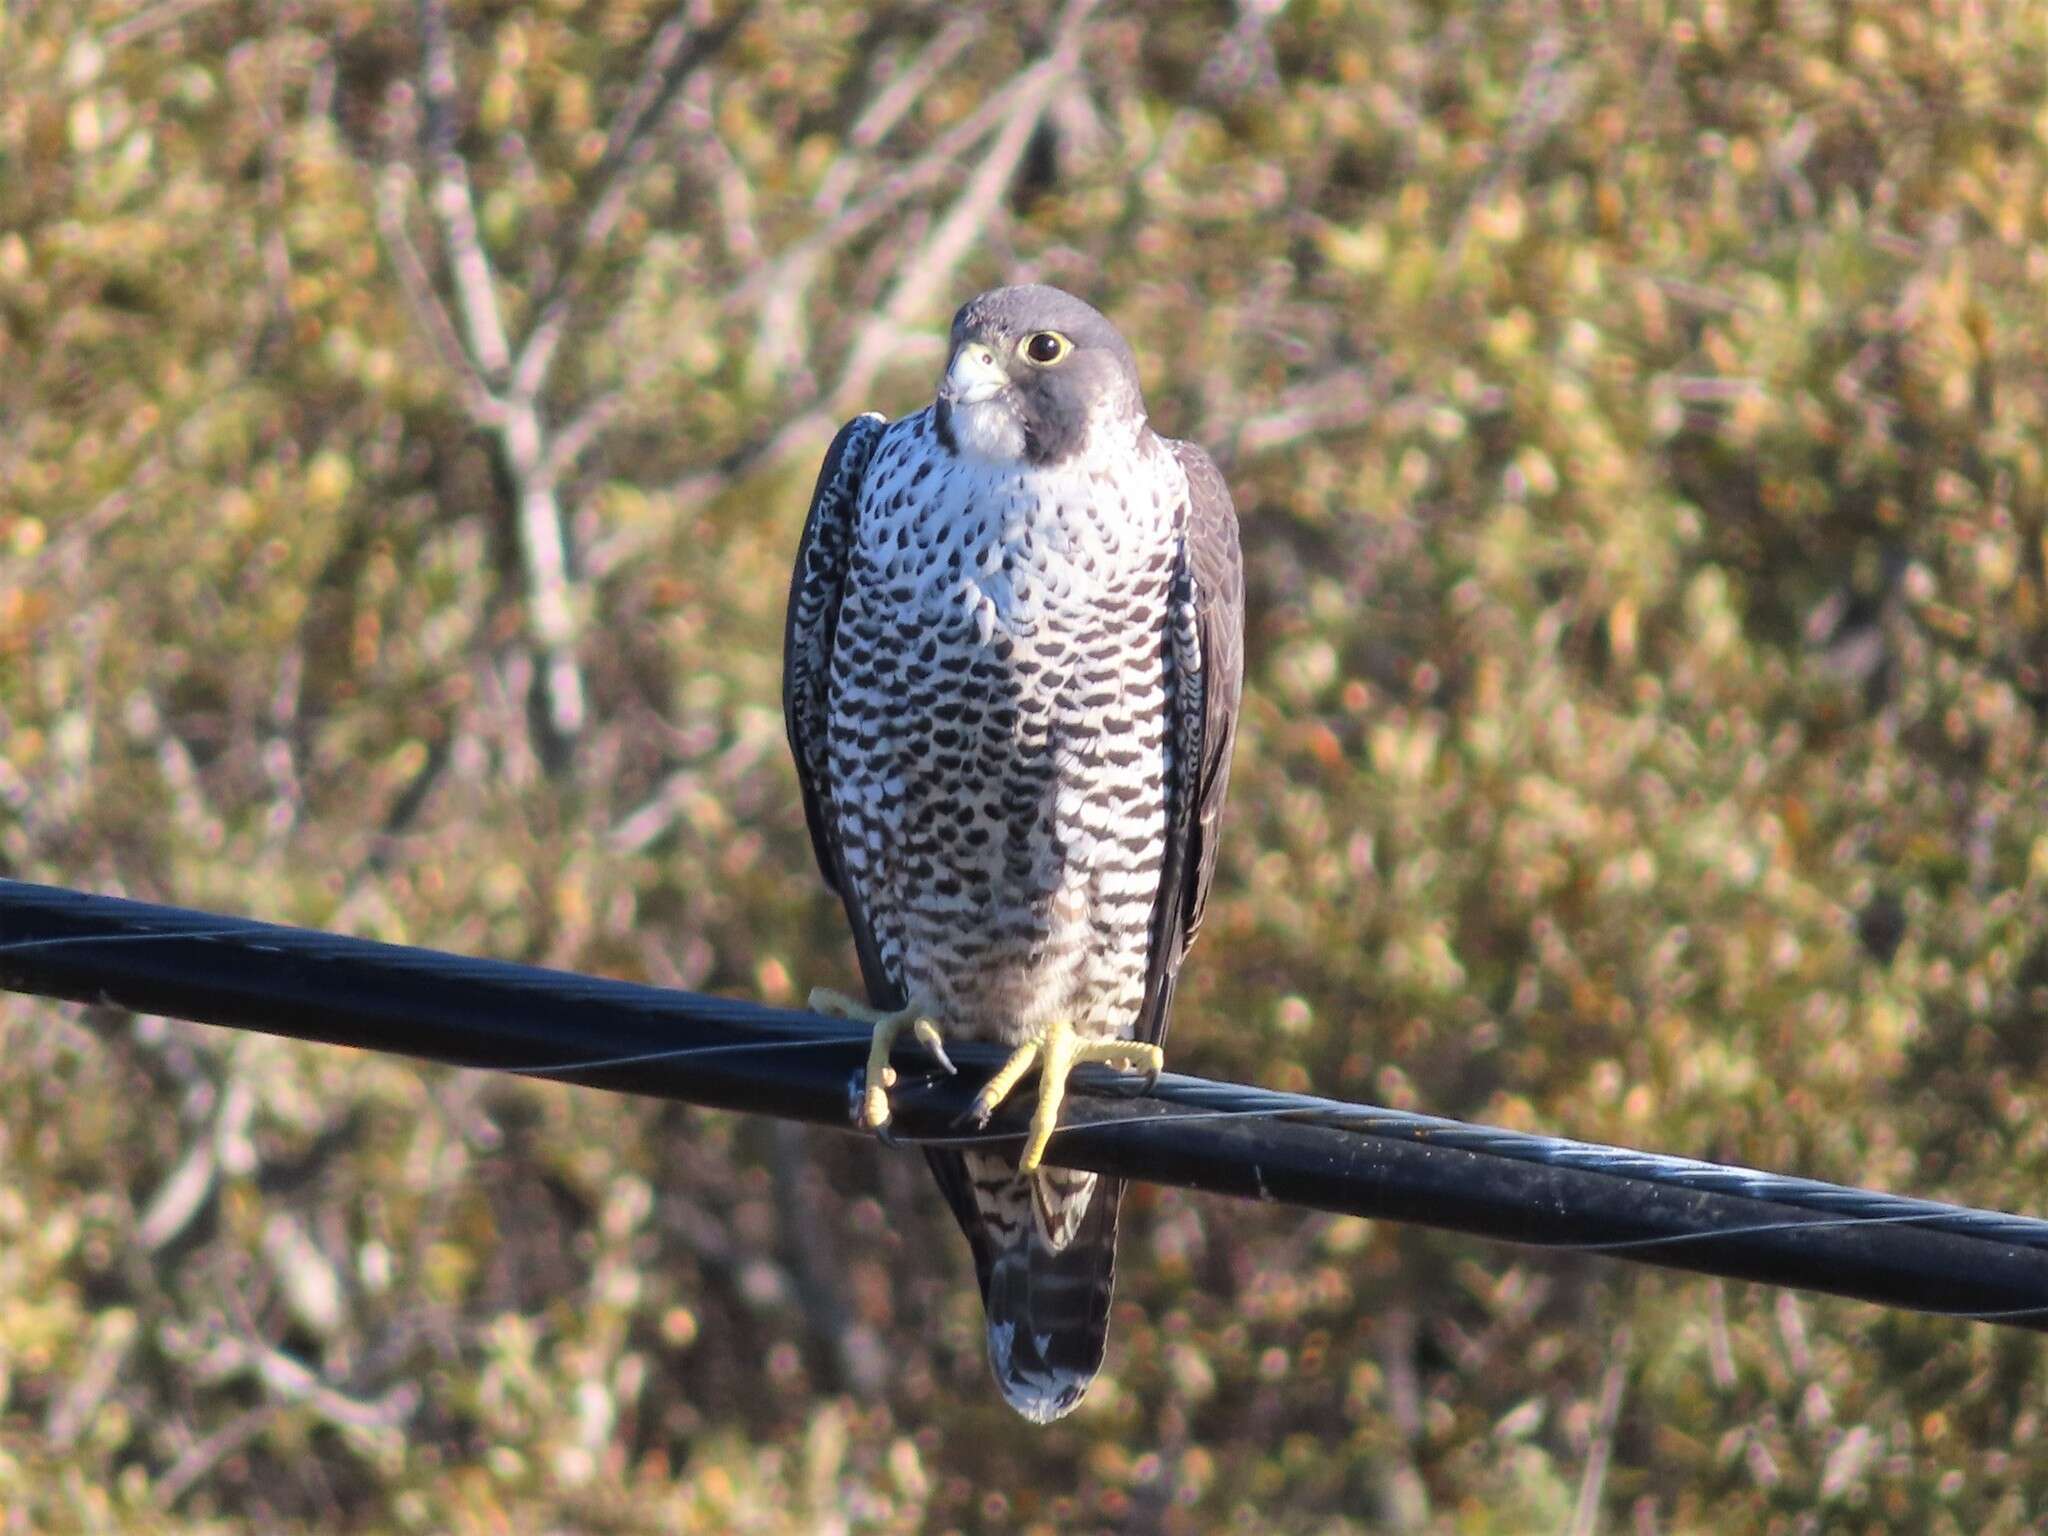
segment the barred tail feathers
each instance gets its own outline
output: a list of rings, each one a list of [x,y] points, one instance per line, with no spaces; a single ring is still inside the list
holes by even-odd
[[[928,1156],[973,1250],[987,1318],[989,1359],[996,1380],[1010,1406],[1032,1422],[1048,1423],[1077,1407],[1104,1358],[1113,1279],[1116,1227],[1124,1181],[1051,1167],[1020,1178],[1009,1158],[991,1154],[930,1152]]]

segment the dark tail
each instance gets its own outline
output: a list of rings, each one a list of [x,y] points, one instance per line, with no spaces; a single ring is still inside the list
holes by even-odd
[[[930,1149],[926,1155],[972,1248],[987,1319],[990,1364],[1008,1404],[1027,1419],[1044,1424],[1073,1410],[1103,1363],[1114,1272],[1116,1228],[1123,1181],[1051,1168],[1021,1179],[1005,1157]],[[1079,1219],[1071,1217],[1072,1204],[1087,1201]]]

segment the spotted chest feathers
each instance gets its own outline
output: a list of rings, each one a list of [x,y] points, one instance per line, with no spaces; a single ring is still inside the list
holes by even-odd
[[[845,870],[866,910],[884,964],[910,995],[940,1011],[952,1031],[1013,1042],[1055,1016],[1089,1035],[1130,1034],[1144,998],[1151,921],[1166,845],[1170,764],[1169,602],[1188,492],[1172,454],[1147,430],[1055,465],[1001,464],[944,447],[930,409],[888,427],[864,476],[830,681],[827,730]]]

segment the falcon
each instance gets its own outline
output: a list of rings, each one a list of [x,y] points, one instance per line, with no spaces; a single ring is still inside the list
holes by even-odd
[[[1048,1423],[1078,1404],[1104,1357],[1121,1180],[1044,1165],[1071,1066],[1086,1061],[1157,1074],[1173,991],[1210,890],[1241,685],[1243,580],[1235,512],[1223,477],[1202,449],[1151,430],[1130,346],[1097,310],[1057,288],[1027,284],[987,291],[959,309],[935,403],[896,421],[862,414],[836,434],[817,482],[792,577],[785,642],[784,712],[815,854],[852,927],[867,1003],[820,989],[811,1007],[874,1026],[857,1120],[877,1132],[889,1122],[890,1049],[908,1031],[950,1072],[944,1039],[997,1041],[1013,1051],[974,1103],[981,1124],[1037,1069],[1037,1099],[1022,1155],[929,1146],[925,1155],[970,1245],[986,1312],[991,1368],[1009,1404],[1028,1419]]]

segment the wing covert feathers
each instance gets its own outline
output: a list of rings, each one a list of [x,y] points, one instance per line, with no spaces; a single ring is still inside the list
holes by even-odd
[[[1161,1044],[1167,1028],[1173,988],[1181,965],[1200,925],[1215,870],[1217,844],[1242,687],[1244,581],[1236,515],[1226,481],[1205,452],[1194,443],[1167,441],[1188,479],[1189,502],[1167,642],[1173,679],[1174,768],[1171,776],[1168,844],[1155,916],[1146,997],[1138,1038]]]
[[[830,445],[817,480],[792,575],[785,627],[783,699],[786,725],[814,853],[826,883],[843,897],[871,1004],[885,1009],[902,1006],[897,985],[885,975],[860,900],[844,877],[837,830],[832,814],[828,720],[831,663],[852,544],[862,477],[886,426],[885,418],[870,412],[846,422]]]

